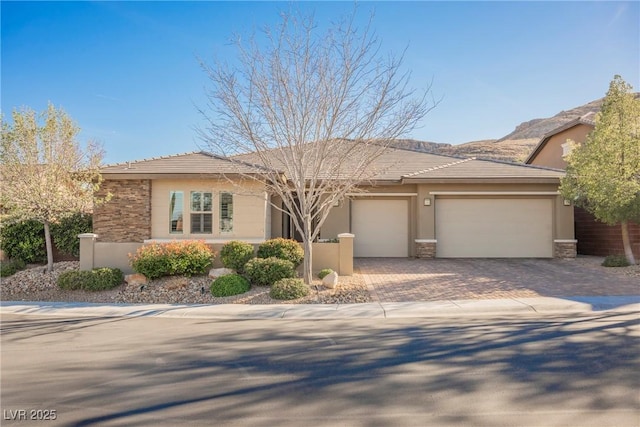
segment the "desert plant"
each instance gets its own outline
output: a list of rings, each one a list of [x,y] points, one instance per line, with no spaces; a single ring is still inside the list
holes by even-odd
[[[18,222],[4,221],[0,231],[0,246],[10,259],[19,259],[27,263],[36,263],[44,261],[46,257],[44,227],[42,223],[34,220],[27,220]]]
[[[211,285],[210,290],[213,296],[218,297],[223,297],[237,295],[247,292],[250,288],[249,282],[243,277],[237,274],[229,274],[218,277]]]
[[[0,265],[0,277],[8,277],[25,268],[25,262],[19,259],[13,259],[11,260],[3,261]]]
[[[276,238],[265,241],[258,247],[257,256],[260,258],[267,258],[274,257],[290,261],[294,266],[295,269],[301,264],[304,258],[304,252],[299,243],[294,240],[281,238]]]
[[[609,255],[603,260],[602,265],[602,266],[609,267],[625,267],[630,265],[625,255]]]
[[[123,272],[116,268],[108,268],[99,268],[89,271],[81,271],[75,270],[63,272],[57,279],[57,284],[61,289],[70,290],[100,291],[114,288],[122,284],[124,280]]]
[[[211,265],[216,254],[203,241],[181,241],[183,242],[159,243],[153,243],[140,247],[135,254],[130,254],[130,262],[134,271],[143,275],[151,280],[168,275],[190,275],[204,274]]]
[[[333,270],[329,268],[325,269],[322,269],[318,274],[318,278],[321,279],[322,279],[328,275],[334,272],[333,271]]]
[[[274,283],[270,290],[270,297],[281,300],[288,300],[300,298],[308,295],[310,289],[301,279],[287,278],[286,279],[282,279]]]
[[[223,246],[220,253],[222,264],[227,268],[233,269],[240,273],[244,272],[244,266],[250,259],[254,257],[254,246],[248,243],[239,241],[230,241]]]
[[[290,261],[273,257],[268,258],[254,258],[247,262],[245,266],[245,273],[251,283],[256,285],[265,286],[270,286],[279,280],[286,278],[294,278],[296,274],[294,265]]]

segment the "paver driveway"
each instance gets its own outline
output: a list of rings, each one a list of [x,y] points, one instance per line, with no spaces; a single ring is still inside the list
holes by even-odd
[[[586,257],[575,260],[537,259],[434,259],[430,260],[397,258],[361,258],[354,260],[354,266],[363,276],[373,296],[381,302],[424,301],[474,299],[520,298],[546,296],[552,297],[618,295],[640,295],[640,277],[635,270],[630,274],[601,267],[597,258]]]

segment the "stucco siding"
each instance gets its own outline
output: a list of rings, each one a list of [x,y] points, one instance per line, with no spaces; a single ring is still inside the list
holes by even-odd
[[[240,239],[244,238],[261,239],[268,238],[265,219],[267,217],[266,194],[257,184],[246,183],[247,190],[241,190],[225,180],[155,180],[152,193],[152,239],[186,239],[190,238],[205,239]],[[213,193],[212,214],[213,220],[212,233],[208,234],[190,233],[189,199],[191,191],[204,191]],[[183,191],[184,224],[182,233],[170,233],[170,195],[172,191]],[[219,209],[220,195],[223,191],[233,194],[233,232],[220,232],[220,213]]]
[[[577,143],[581,143],[586,140],[587,135],[593,130],[593,127],[583,124],[579,124],[575,126],[551,136],[542,149],[530,162],[531,165],[541,166],[565,170],[567,165],[563,157],[563,150],[562,145],[571,140]]]

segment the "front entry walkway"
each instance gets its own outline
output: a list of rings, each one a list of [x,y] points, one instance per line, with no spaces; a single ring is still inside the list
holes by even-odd
[[[640,267],[636,266],[620,269],[606,268],[599,265],[602,259],[597,257],[580,257],[573,260],[543,259],[434,259],[384,258],[359,258],[354,260],[354,267],[364,278],[374,298],[381,302],[394,302],[513,298],[623,295],[640,295]]]

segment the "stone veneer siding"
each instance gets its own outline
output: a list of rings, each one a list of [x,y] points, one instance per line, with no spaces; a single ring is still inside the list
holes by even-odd
[[[151,180],[104,180],[99,191],[100,196],[104,196],[108,192],[112,194],[111,200],[98,206],[94,209],[93,222],[93,232],[98,235],[98,241],[122,243],[129,242],[137,242],[141,243],[146,239],[151,238]]]
[[[569,258],[576,258],[577,252],[576,242],[559,242],[557,240],[554,244],[554,258],[562,258],[564,259]]]
[[[436,242],[415,242],[416,256],[418,258],[435,258],[436,254]]]

